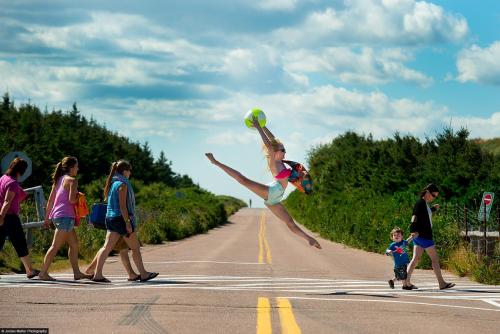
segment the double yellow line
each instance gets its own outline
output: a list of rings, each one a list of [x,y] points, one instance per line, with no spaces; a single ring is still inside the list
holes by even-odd
[[[293,313],[292,306],[288,299],[284,298],[277,298],[277,306],[278,308],[282,334],[301,334],[301,330],[296,321]],[[271,307],[269,299],[264,297],[259,297],[257,307],[257,334],[272,334],[271,317]]]
[[[259,252],[258,261],[259,263],[263,263],[272,264],[272,260],[271,253],[267,239],[265,234],[266,230],[266,225],[265,212],[264,210],[261,216],[259,232],[258,239],[259,237]],[[265,259],[264,257],[265,254]]]

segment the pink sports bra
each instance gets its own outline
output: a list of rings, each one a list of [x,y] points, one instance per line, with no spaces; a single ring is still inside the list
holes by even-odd
[[[275,176],[275,179],[279,180],[282,179],[286,179],[290,177],[292,171],[289,169],[286,168],[282,170]]]

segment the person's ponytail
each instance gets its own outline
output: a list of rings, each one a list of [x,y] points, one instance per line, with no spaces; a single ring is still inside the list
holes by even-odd
[[[106,201],[108,196],[111,184],[113,177],[116,172],[118,166],[118,162],[113,162],[111,168],[110,172],[106,180],[106,181],[103,194],[104,201]]]
[[[65,173],[63,169],[63,165],[62,162],[58,162],[56,166],[54,171],[52,175],[52,180],[53,184],[56,184],[61,176],[63,176]]]

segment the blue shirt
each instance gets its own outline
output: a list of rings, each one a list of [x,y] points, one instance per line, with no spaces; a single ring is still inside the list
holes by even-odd
[[[114,181],[111,185],[108,196],[107,201],[107,208],[106,217],[109,218],[119,217],[122,216],[121,209],[120,211],[119,194],[119,189],[124,183],[120,181]]]
[[[408,242],[406,240],[402,240],[402,241],[397,243],[395,242],[391,243],[387,249],[386,252],[390,250],[392,253],[394,261],[394,267],[402,266],[406,265],[410,262],[409,259],[408,253],[406,251],[406,247],[408,246]]]

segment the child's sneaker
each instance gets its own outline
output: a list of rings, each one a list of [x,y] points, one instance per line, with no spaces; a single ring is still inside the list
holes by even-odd
[[[394,282],[392,279],[388,281],[388,283],[391,289],[394,289]]]

